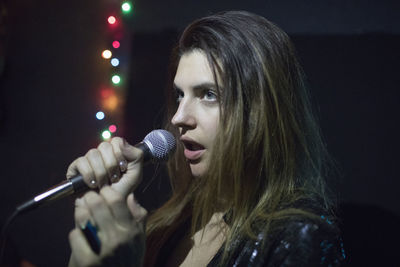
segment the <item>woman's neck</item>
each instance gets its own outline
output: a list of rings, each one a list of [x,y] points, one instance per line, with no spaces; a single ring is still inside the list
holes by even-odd
[[[224,221],[223,217],[224,213],[219,212],[213,214],[208,223],[204,227],[200,229],[191,237],[187,235],[178,243],[174,252],[168,261],[168,266],[206,266],[212,259],[224,243],[227,229],[228,231],[228,225]]]

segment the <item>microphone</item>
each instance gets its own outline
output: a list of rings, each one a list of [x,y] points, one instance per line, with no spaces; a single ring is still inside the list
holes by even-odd
[[[47,203],[53,202],[54,201],[76,193],[81,193],[89,190],[89,188],[84,181],[82,175],[77,175],[61,183],[38,195],[32,199],[16,207],[16,213],[23,213]],[[176,141],[173,135],[169,132],[163,129],[153,130],[153,131],[146,135],[142,142],[135,145],[135,147],[141,149],[144,154],[143,162],[145,163],[149,161],[156,162],[167,160],[170,153],[174,152],[176,145]]]

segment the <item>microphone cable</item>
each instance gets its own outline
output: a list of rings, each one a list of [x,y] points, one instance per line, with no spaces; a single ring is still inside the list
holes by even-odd
[[[12,222],[17,216],[19,214],[19,210],[16,209],[7,219],[3,225],[2,225],[0,241],[0,266],[6,266],[5,263],[4,261],[3,263],[4,258],[4,254],[7,240],[7,229]]]

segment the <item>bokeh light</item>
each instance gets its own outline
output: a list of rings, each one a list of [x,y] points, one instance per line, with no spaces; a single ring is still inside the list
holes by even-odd
[[[103,108],[107,110],[112,111],[116,109],[118,105],[119,101],[117,96],[113,94],[103,100]]]
[[[104,59],[108,59],[111,58],[112,54],[113,53],[109,50],[105,50],[102,52],[102,56]]]
[[[111,136],[111,135],[110,131],[106,130],[102,132],[102,136],[104,140],[105,138],[105,140],[110,138]]]
[[[121,82],[121,79],[119,75],[113,75],[112,78],[112,82],[117,85]]]
[[[109,24],[114,25],[116,22],[116,18],[113,16],[109,16],[107,20]]]
[[[127,2],[124,2],[121,6],[122,11],[125,13],[127,13],[131,11],[132,7],[131,3]]]
[[[117,67],[119,64],[119,59],[115,58],[111,59],[111,65],[115,67]]]
[[[112,89],[102,89],[100,93],[102,98],[107,98],[113,95],[114,93]]]
[[[116,49],[120,47],[120,42],[116,40],[114,42],[113,40],[112,46]]]
[[[109,130],[111,133],[115,133],[117,129],[116,125],[110,125],[109,128]]]
[[[100,120],[104,119],[105,115],[104,112],[100,111],[96,113],[96,117],[99,121]]]

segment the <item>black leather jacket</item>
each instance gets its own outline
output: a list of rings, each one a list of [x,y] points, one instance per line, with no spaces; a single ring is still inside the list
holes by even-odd
[[[261,226],[256,240],[243,238],[235,241],[228,249],[229,253],[229,262],[223,266],[244,266],[248,267],[271,266],[340,266],[346,257],[339,231],[336,225],[327,217],[321,214],[321,220],[313,220],[306,218],[293,218],[283,222],[279,229],[275,234],[271,234],[267,237]],[[170,254],[170,250],[183,235],[184,231],[181,230],[175,233],[164,246],[157,260],[156,266],[163,266],[167,258]],[[224,244],[213,258],[208,265],[210,267],[221,266],[221,261]],[[191,225],[187,220],[186,227]],[[314,208],[314,214],[319,214]],[[266,241],[262,248],[262,241]]]
[[[320,216],[322,220],[318,223],[307,219],[297,219],[291,220],[285,223],[284,230],[269,238],[266,246],[261,248],[262,241],[268,237],[261,231],[258,235],[256,240],[239,240],[232,245],[229,249],[232,253],[229,259],[227,266],[246,266],[250,267],[267,266],[340,266],[346,257],[342,242],[336,226],[328,219],[324,216]],[[222,248],[214,257],[208,266],[219,266],[222,255]]]

